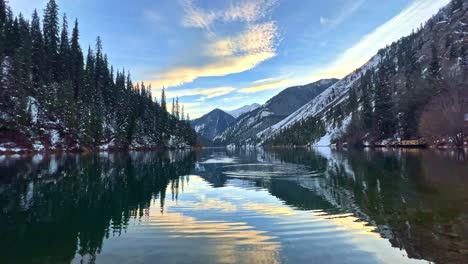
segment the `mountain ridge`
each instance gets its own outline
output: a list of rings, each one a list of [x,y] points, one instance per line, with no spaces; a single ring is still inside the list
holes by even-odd
[[[239,117],[236,122],[222,133],[214,138],[214,141],[219,144],[244,143],[248,141],[259,132],[277,123],[302,106],[318,95],[331,85],[338,81],[337,79],[326,79],[305,85],[290,87],[280,92],[280,93],[273,97],[260,107]]]
[[[255,145],[303,145],[307,144],[322,146],[345,143],[363,145],[386,145],[392,142],[399,144],[405,140],[414,143],[417,138],[435,138],[448,144],[463,145],[463,135],[468,134],[468,122],[462,118],[468,111],[468,107],[463,102],[463,98],[467,98],[468,74],[468,6],[466,1],[453,1],[432,17],[422,28],[410,35],[402,38],[379,51],[370,61],[329,88],[320,95],[277,124],[265,129],[254,137]],[[442,103],[457,107],[453,112],[447,112],[455,107],[435,108]],[[445,118],[440,118],[440,111],[444,114]],[[437,123],[445,123],[449,128]]]
[[[245,105],[241,107],[234,110],[228,111],[224,111],[229,114],[235,118],[237,119],[238,118],[242,115],[246,113],[250,112],[262,106],[261,105],[256,103],[255,103],[250,105]]]
[[[217,108],[197,119],[191,121],[190,123],[192,127],[197,133],[201,137],[210,141],[214,139],[215,136],[221,133],[228,127],[237,120],[232,116],[224,111],[218,108]]]

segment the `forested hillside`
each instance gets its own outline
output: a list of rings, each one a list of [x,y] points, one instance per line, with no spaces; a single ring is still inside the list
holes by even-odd
[[[156,102],[151,92],[151,88],[142,84],[133,84],[129,73],[122,69],[118,70],[111,66],[106,55],[100,38],[98,37],[94,48],[88,47],[85,55],[80,46],[78,20],[73,23],[73,28],[70,33],[66,15],[60,16],[58,6],[54,0],[49,1],[43,13],[42,22],[36,10],[30,21],[21,14],[15,16],[4,0],[0,0],[0,143],[0,152],[10,151],[15,152],[30,150],[41,151],[58,149],[69,150],[127,148],[179,147],[196,144],[196,135],[179,110],[178,104],[173,106],[173,114],[169,114],[166,109],[166,100],[163,92],[160,102]]]
[[[368,63],[328,89],[322,94],[278,124],[260,133],[257,138],[262,144],[273,145],[325,145],[347,143],[354,145],[378,145],[397,144],[406,140],[422,140],[427,143],[463,146],[468,129],[468,0],[454,0],[417,31],[383,49]]]

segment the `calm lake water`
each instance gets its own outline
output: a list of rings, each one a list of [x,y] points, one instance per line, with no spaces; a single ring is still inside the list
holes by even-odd
[[[468,263],[468,157],[453,151],[440,152],[427,150],[336,151],[326,148],[309,150],[302,149],[265,151],[261,150],[241,151],[214,150],[159,153],[103,154],[92,156],[68,155],[56,156],[10,157],[0,156],[0,263],[364,263]]]

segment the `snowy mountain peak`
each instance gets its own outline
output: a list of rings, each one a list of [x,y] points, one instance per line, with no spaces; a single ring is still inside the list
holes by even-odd
[[[235,118],[237,119],[239,117],[244,114],[252,111],[260,107],[261,105],[254,103],[255,104],[247,105],[246,105],[237,109],[230,111],[226,112]]]

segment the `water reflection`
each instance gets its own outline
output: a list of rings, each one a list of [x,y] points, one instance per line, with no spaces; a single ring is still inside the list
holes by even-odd
[[[468,258],[468,191],[468,165],[463,156],[455,152],[395,150],[373,151],[336,151],[326,148],[318,149],[221,151],[112,154],[89,156],[72,155],[20,157],[0,157],[0,263],[114,263],[118,262],[147,263],[186,263],[295,263],[309,261],[332,263],[408,263],[421,259],[444,263],[461,263]]]

